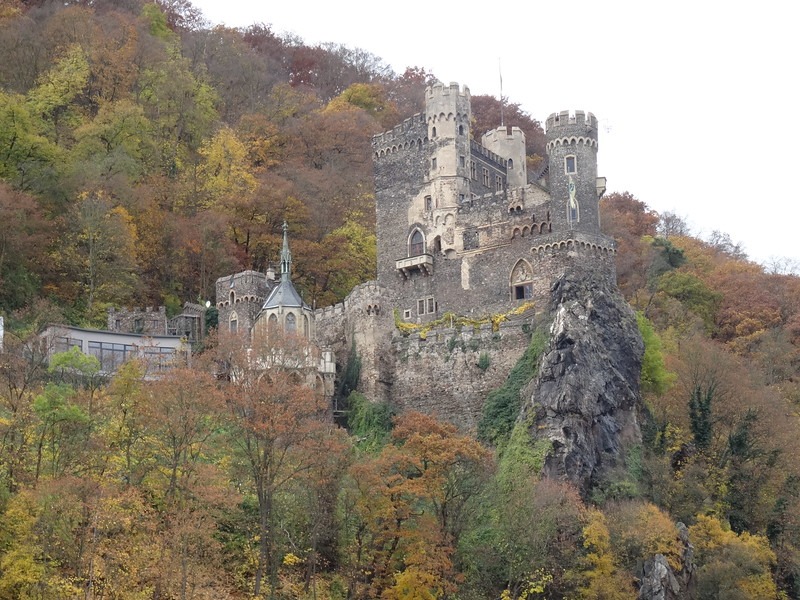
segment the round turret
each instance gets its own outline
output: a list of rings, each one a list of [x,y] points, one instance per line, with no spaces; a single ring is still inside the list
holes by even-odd
[[[549,158],[549,184],[554,209],[552,218],[554,229],[562,230],[569,229],[592,233],[600,233],[597,185],[597,120],[592,113],[562,111],[550,115],[546,122],[547,150]]]

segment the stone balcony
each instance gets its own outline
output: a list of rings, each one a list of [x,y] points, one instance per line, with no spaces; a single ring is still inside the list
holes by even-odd
[[[419,254],[421,255],[403,258],[396,260],[396,269],[406,278],[410,277],[414,271],[419,271],[426,275],[431,275],[433,271],[433,256],[430,254]]]

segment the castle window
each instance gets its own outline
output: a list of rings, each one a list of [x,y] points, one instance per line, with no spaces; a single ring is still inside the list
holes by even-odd
[[[275,314],[271,314],[268,319],[268,330],[271,331],[275,331],[277,328],[278,324],[278,320],[276,315]]]
[[[238,332],[238,316],[236,312],[233,312],[230,317],[229,322],[229,329],[230,333],[234,333],[234,334]]]
[[[465,200],[465,194],[461,193],[463,194],[459,194],[459,201],[463,203]]]
[[[434,138],[437,136],[437,131],[435,125],[432,129],[431,137]]]
[[[498,175],[495,179],[495,183],[496,191],[502,191],[503,187],[503,182],[502,177]]]
[[[303,315],[303,328],[304,336],[309,339],[310,330],[310,326],[309,319],[307,315]]]
[[[514,299],[517,300],[530,299],[532,296],[532,284],[528,283],[527,284],[515,285],[514,288]]]
[[[517,300],[526,300],[531,298],[533,294],[532,282],[533,272],[531,266],[527,261],[521,259],[515,264],[511,274],[511,285],[512,299]]]
[[[403,319],[405,320],[409,320],[411,317],[411,310],[409,309],[405,309],[403,313]]]
[[[572,155],[565,157],[565,173],[572,174],[576,173],[576,157]]]
[[[509,171],[513,170],[513,159],[508,159],[507,164],[507,170],[509,170]]]
[[[286,315],[285,325],[285,329],[286,333],[293,334],[295,333],[297,328],[296,323],[296,317],[293,312]]]
[[[477,180],[477,172],[476,163],[473,161],[471,161],[470,168],[471,173],[471,177],[473,180]]]
[[[459,135],[464,135],[464,129],[463,125],[459,125],[458,131]]]
[[[432,170],[436,170],[437,168],[437,158],[433,157],[431,161],[431,166]]]
[[[483,185],[487,187],[489,187],[489,172],[487,168],[483,168],[482,171],[483,181]]]
[[[436,312],[436,304],[433,296],[425,298],[418,299],[417,304],[418,315],[423,316],[421,315],[432,314]]]
[[[459,159],[459,163],[461,168],[465,167],[466,162],[464,156],[460,156]]]
[[[424,254],[424,238],[421,232],[417,228],[411,236],[409,243],[409,256],[418,256]]]
[[[429,212],[432,210],[433,206],[432,201],[432,197],[430,196],[425,196],[425,210]]]

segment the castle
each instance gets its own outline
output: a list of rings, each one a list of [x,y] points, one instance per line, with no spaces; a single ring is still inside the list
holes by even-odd
[[[472,135],[470,92],[456,84],[427,87],[425,110],[373,139],[376,198],[377,280],[357,286],[341,304],[311,311],[291,285],[285,232],[281,284],[276,284],[273,274],[247,271],[218,279],[216,289],[221,329],[257,331],[266,320],[316,340],[330,361],[334,350],[340,372],[354,347],[361,364],[360,390],[375,401],[387,401],[399,409],[412,407],[447,419],[470,431],[476,428],[484,396],[502,382],[523,352],[537,313],[546,310],[551,283],[569,269],[615,280],[614,241],[600,232],[598,200],[605,191],[605,179],[597,176],[598,122],[592,113],[554,113],[546,120],[547,161],[536,174],[528,173],[524,134],[520,128],[503,126],[483,134],[479,143]],[[452,315],[470,318],[466,327]]]

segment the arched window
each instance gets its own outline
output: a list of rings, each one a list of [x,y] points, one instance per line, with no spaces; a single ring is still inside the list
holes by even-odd
[[[416,229],[412,234],[409,240],[409,256],[418,256],[424,254],[424,237],[420,230]]]
[[[235,311],[231,313],[229,320],[229,331],[234,334],[238,332],[238,316]],[[233,295],[233,292],[230,293]]]
[[[431,137],[434,138],[437,136],[437,131],[435,126],[433,127],[432,128]]]
[[[464,135],[464,129],[463,125],[459,125],[458,131],[459,135]]]
[[[274,313],[269,316],[268,321],[268,329],[271,333],[272,332],[276,331],[278,326],[278,321],[277,317]]]
[[[235,301],[235,292],[231,290],[229,298],[230,304],[231,305],[233,305]]]
[[[507,168],[509,171],[513,170],[514,165],[513,163],[513,159],[509,158],[507,162]]]
[[[285,326],[285,330],[287,334],[294,334],[297,328],[296,317],[293,312],[286,315]]]
[[[309,319],[307,315],[303,315],[303,326],[304,336],[309,339],[310,331],[310,326]]]
[[[532,284],[533,272],[531,266],[527,261],[520,259],[515,265],[511,273],[511,283],[512,299],[517,300],[525,300],[532,298]]]

